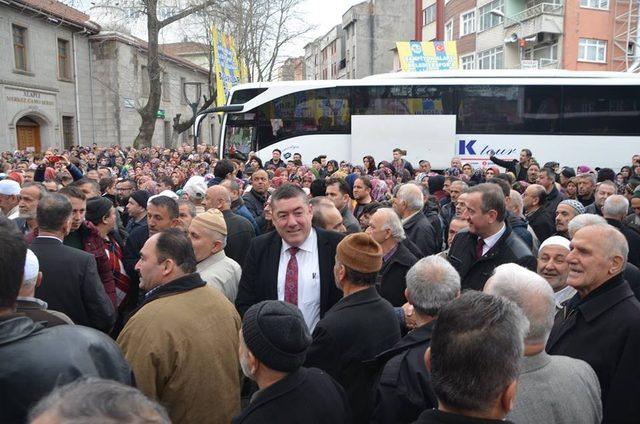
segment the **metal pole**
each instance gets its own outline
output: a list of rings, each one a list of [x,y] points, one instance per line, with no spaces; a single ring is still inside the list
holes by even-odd
[[[193,134],[194,148],[195,152],[197,152],[198,144],[198,136],[197,131],[194,131]],[[193,111],[193,116],[196,116],[197,111],[198,103],[191,103],[192,113]]]

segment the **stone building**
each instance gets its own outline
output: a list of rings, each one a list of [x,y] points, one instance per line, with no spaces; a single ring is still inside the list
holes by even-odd
[[[93,111],[96,129],[95,140],[100,145],[117,144],[127,146],[132,144],[137,134],[141,119],[136,109],[144,106],[149,94],[149,78],[147,72],[146,42],[135,37],[117,32],[102,32],[90,38],[92,54],[93,72],[93,95],[91,107]],[[173,118],[180,113],[184,118],[191,116],[192,112],[183,95],[183,83],[188,82],[200,82],[205,93],[209,75],[206,69],[177,56],[163,54],[161,58],[162,76],[162,97],[154,134],[152,144],[158,146],[174,146],[179,142],[191,142],[191,130],[178,136],[173,134]],[[212,122],[207,118],[202,124],[201,141],[212,143]]]
[[[91,100],[91,73],[90,50],[88,37],[99,32],[101,27],[89,20],[89,16],[60,3],[43,0],[17,0],[0,3],[0,56],[4,58],[0,64],[0,150],[31,149],[38,151],[53,147],[61,147],[81,143],[92,143],[94,130],[91,109],[87,106]]]
[[[141,119],[136,109],[144,105],[148,91],[148,76],[146,72],[146,43],[138,38],[114,32],[104,31],[85,14],[54,0],[9,0],[0,2],[0,54],[4,59],[0,64],[0,150],[31,149],[35,151],[96,143],[102,146],[114,144],[131,146],[137,134]],[[191,61],[203,56],[193,42],[165,46],[161,57],[163,93],[152,145],[173,146],[180,142],[191,142],[191,130],[179,135],[173,133],[173,119],[178,114],[189,118],[192,112],[182,93],[184,82],[200,82],[205,93],[209,76],[207,68]],[[218,141],[214,118],[203,121],[201,140],[210,143]]]

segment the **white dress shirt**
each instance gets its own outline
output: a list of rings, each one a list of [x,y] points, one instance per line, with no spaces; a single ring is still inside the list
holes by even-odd
[[[317,236],[315,229],[312,228],[308,237],[299,247],[296,257],[298,268],[298,307],[302,313],[310,332],[312,332],[320,318],[320,275]],[[278,299],[284,302],[285,281],[287,266],[291,255],[288,249],[291,247],[283,238],[278,270]]]
[[[495,245],[506,230],[506,226],[503,222],[502,228],[496,233],[482,240],[484,241],[482,255],[484,255]]]

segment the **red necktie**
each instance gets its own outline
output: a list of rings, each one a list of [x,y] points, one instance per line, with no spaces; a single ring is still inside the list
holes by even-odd
[[[297,260],[295,255],[299,251],[299,247],[290,247],[288,250],[290,254],[290,258],[287,265],[286,271],[284,293],[284,298],[285,302],[290,303],[297,306],[298,302],[298,265]]]
[[[484,242],[482,238],[478,238],[477,240],[476,247],[476,258],[478,259],[482,257],[483,256],[483,252]]]

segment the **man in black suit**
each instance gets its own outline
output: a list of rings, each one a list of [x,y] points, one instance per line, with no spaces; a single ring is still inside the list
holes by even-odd
[[[640,405],[637,401],[637,395],[640,391],[640,368],[636,360],[640,354],[640,305],[624,276],[624,271],[628,253],[628,245],[623,235],[611,225],[600,224],[583,227],[576,232],[571,241],[571,250],[566,259],[569,265],[567,284],[575,288],[577,293],[556,316],[554,325],[546,345],[546,351],[552,355],[563,355],[582,360],[590,364],[600,381],[603,412],[603,423],[636,423],[640,412]]]
[[[276,230],[252,239],[243,268],[235,305],[242,316],[250,306],[264,300],[281,300],[294,304],[300,308],[307,324],[311,332],[319,320],[342,296],[335,284],[333,269],[335,261],[336,246],[343,237],[341,234],[312,227],[312,210],[306,195],[302,189],[292,185],[284,185],[274,192],[271,198],[272,218]]]
[[[438,236],[422,210],[424,204],[422,191],[419,186],[411,183],[403,184],[398,190],[393,203],[394,209],[401,219],[406,237],[419,247],[422,258],[439,252],[441,247],[437,245]]]
[[[44,197],[39,201],[37,209],[37,218],[39,225],[39,236],[31,243],[31,249],[38,258],[42,275],[42,283],[36,290],[36,297],[47,302],[50,308],[68,315],[74,323],[95,328],[107,332],[113,325],[115,318],[115,310],[104,289],[98,274],[95,258],[92,254],[65,245],[61,242],[71,229],[72,205],[66,196],[54,192]]]
[[[357,233],[346,237],[337,245],[336,262],[334,273],[338,284],[345,296],[329,310],[326,315],[318,324],[312,334],[313,341],[307,353],[306,366],[320,368],[337,380],[345,389],[352,410],[354,423],[368,423],[373,406],[373,389],[377,370],[373,365],[363,363],[375,358],[380,353],[394,346],[400,339],[400,330],[395,312],[391,304],[380,296],[375,287],[378,272],[382,265],[383,252],[381,247],[369,234]]]
[[[462,280],[462,289],[482,290],[487,279],[492,275],[494,268],[501,264],[514,262],[533,271],[537,269],[537,261],[527,246],[505,223],[506,211],[505,198],[502,190],[498,185],[483,183],[470,188],[465,199],[466,209],[461,216],[469,223],[469,230],[465,232],[459,232],[455,237],[449,250],[448,260],[459,273]]]
[[[539,241],[541,243],[555,233],[554,218],[550,212],[551,210],[547,205],[547,193],[542,185],[536,184],[532,184],[527,188],[523,194],[523,203],[525,216]]]
[[[603,217],[606,219],[607,223],[618,229],[624,236],[628,243],[629,251],[627,261],[636,266],[640,266],[640,233],[623,223],[629,208],[629,202],[623,195],[611,195],[606,199],[602,208]]]

